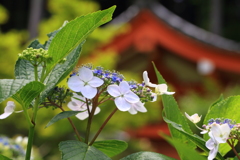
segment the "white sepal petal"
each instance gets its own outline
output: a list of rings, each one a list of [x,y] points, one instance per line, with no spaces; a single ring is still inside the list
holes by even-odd
[[[131,104],[126,101],[123,97],[117,97],[117,99],[116,97],[114,101],[115,103],[115,104],[120,111],[127,111],[131,108]]]
[[[11,115],[14,111],[15,109],[15,103],[13,101],[9,101],[8,100],[7,105],[4,110],[4,113],[0,115],[0,119],[4,119]]]
[[[92,99],[97,93],[97,88],[89,86],[90,85],[85,85],[85,86],[81,88],[81,92],[84,97],[90,99]]]
[[[101,86],[104,82],[103,80],[99,78],[94,76],[88,83],[89,85],[93,87],[97,87]]]
[[[86,82],[90,81],[93,77],[93,73],[91,69],[90,71],[90,69],[85,67],[81,67],[79,70],[79,77],[82,81]]]
[[[121,94],[119,87],[120,86],[114,85],[110,85],[107,87],[107,91],[111,96],[116,97],[120,96]]]

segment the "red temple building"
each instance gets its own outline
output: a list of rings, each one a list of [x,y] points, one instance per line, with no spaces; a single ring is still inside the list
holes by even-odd
[[[214,79],[218,83],[224,86],[230,83],[239,82],[240,78],[240,43],[227,39],[202,29],[184,20],[171,12],[157,2],[153,2],[143,5],[138,5],[136,4],[130,7],[124,12],[114,19],[110,24],[115,25],[127,24],[129,28],[127,31],[114,37],[110,42],[102,46],[99,50],[104,51],[110,49],[116,50],[119,55],[119,60],[117,63],[117,70],[132,70],[141,73],[145,70],[147,70],[150,76],[151,81],[156,83],[156,77],[152,65],[152,61],[154,62],[160,72],[168,83],[172,85],[177,93],[181,93],[188,88],[194,88],[201,91],[202,83],[203,78],[209,77]],[[163,147],[159,147],[159,152],[175,158],[179,157],[174,150],[164,146],[166,142],[159,138],[158,132],[161,130],[168,135],[169,133],[165,124],[161,124],[157,126],[147,126],[140,129],[134,135],[137,137],[147,137],[152,140],[153,145],[162,144],[164,143]]]

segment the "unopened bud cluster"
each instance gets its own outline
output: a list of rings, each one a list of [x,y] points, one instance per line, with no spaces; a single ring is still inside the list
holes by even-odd
[[[42,63],[43,62],[48,62],[52,60],[53,59],[49,56],[48,51],[49,50],[44,50],[43,48],[35,49],[31,47],[29,48],[28,48],[24,50],[23,51],[23,52],[18,54],[19,58],[24,59],[29,61],[34,62],[38,64]]]
[[[66,98],[72,96],[72,92],[70,92],[70,90],[63,87],[60,87],[56,86],[55,88],[50,91],[47,97],[47,100],[52,103],[56,104],[61,105],[64,103],[66,103]],[[52,106],[53,108],[54,109],[58,107],[55,106],[50,104],[49,106]],[[44,106],[48,107],[48,105],[46,105]]]

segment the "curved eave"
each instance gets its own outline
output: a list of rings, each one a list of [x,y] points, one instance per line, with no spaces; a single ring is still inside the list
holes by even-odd
[[[152,13],[147,10],[143,10],[138,13],[138,15],[129,22],[132,29],[128,32],[119,36],[115,37],[113,41],[106,45],[102,47],[102,49],[111,48],[115,49],[120,53],[131,46],[138,41],[139,37],[147,37],[153,41],[157,44],[170,51],[192,61],[197,62],[201,59],[209,59],[214,63],[216,67],[220,69],[237,73],[240,73],[240,54],[235,52],[222,49],[206,44],[187,36],[176,30],[171,27],[163,21],[162,21]]]

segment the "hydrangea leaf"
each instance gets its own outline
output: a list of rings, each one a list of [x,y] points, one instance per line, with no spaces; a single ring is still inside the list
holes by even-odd
[[[0,160],[13,160],[11,159],[0,154]]]
[[[172,138],[165,136],[164,135],[164,139],[165,139],[171,144],[178,150],[182,153],[180,154],[183,154],[185,159],[183,160],[195,160],[193,159],[200,160],[206,160],[206,157],[204,157],[201,155],[196,151],[192,149],[187,145],[184,143],[183,143],[177,139]]]
[[[84,112],[82,111],[66,111],[62,112],[53,117],[46,126],[45,128],[49,127],[49,126],[58,121],[62,119],[68,118],[77,114],[81,112]]]
[[[66,61],[62,64],[57,64],[50,74],[47,77],[44,82],[46,84],[46,88],[45,89],[41,95],[41,100],[39,101],[43,102],[49,91],[53,88],[60,82],[70,74],[73,69],[76,65],[80,56],[82,44],[81,44],[76,48],[66,57]]]
[[[112,19],[112,15],[116,7],[117,6],[114,6],[108,9],[96,12],[79,17],[71,21],[64,26],[56,35],[52,40],[48,50],[49,55],[54,59],[47,66],[47,73],[51,72],[55,65],[65,57],[75,48],[86,39],[89,34],[98,27],[103,24],[111,20]]]
[[[12,96],[16,101],[17,101],[23,106],[27,109],[27,106],[28,108],[30,104],[34,99],[36,97],[42,92],[45,86],[41,83],[36,81],[32,81],[34,82],[31,82],[22,87],[17,93]]]
[[[136,152],[138,153],[134,153],[130,155],[128,155],[128,156],[121,159],[119,160],[146,160],[148,159],[151,160],[149,159],[154,160],[176,160],[176,159],[163,155],[158,153],[150,152]]]
[[[119,154],[125,150],[128,146],[128,144],[126,142],[118,140],[106,140],[104,141],[97,141],[93,143],[93,146],[104,153],[105,154],[109,157],[112,157],[118,154]]]
[[[0,103],[6,99],[12,96],[18,92],[20,90],[27,84],[31,82],[30,80],[22,79],[0,79]]]
[[[209,151],[209,150],[205,145],[206,141],[202,138],[196,135],[194,135],[190,134],[183,129],[182,126],[176,123],[171,121],[165,117],[163,117],[164,121],[168,123],[169,124],[170,124],[178,131],[184,135],[190,140],[194,143],[201,149],[205,152],[208,153]],[[221,160],[225,160],[224,159],[221,154],[218,153],[216,157]],[[180,148],[181,150],[181,147]]]
[[[212,118],[226,118],[231,119],[237,122],[238,124],[240,121],[239,105],[240,103],[240,95],[236,96],[232,96],[225,99],[222,98],[212,105],[204,119],[204,124],[208,124],[208,120],[209,120]],[[231,149],[227,143],[223,143],[225,144],[221,144],[219,148],[219,152],[223,155],[224,155],[230,151]],[[209,139],[208,135],[206,134],[205,133],[204,138],[205,140]]]
[[[84,143],[79,141],[70,140],[61,142],[60,141],[59,148],[62,153],[62,160],[98,160],[111,160],[110,158],[100,151],[94,147],[92,146],[88,146],[88,145]]]
[[[186,118],[181,112],[176,101],[173,96],[174,95],[162,95],[162,100],[164,108],[164,113],[166,118],[176,123],[180,124],[187,133],[192,134],[192,132],[187,122]],[[168,124],[170,132],[173,138],[180,139],[183,143],[187,143],[190,148],[195,149],[196,147],[196,145],[192,142],[184,135],[178,132],[172,125]],[[161,84],[165,83],[166,85],[166,82],[159,72],[154,64],[153,65],[155,70],[156,76],[157,74],[158,83]],[[181,151],[178,151],[181,156]],[[184,157],[180,157],[183,159],[184,159]]]

